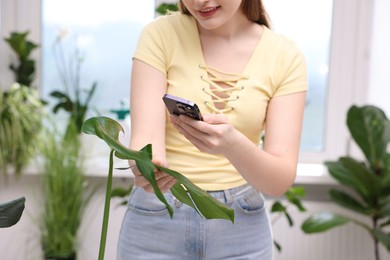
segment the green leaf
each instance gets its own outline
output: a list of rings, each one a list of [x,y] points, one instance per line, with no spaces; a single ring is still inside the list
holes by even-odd
[[[354,198],[348,194],[342,191],[331,189],[329,192],[331,199],[336,203],[341,206],[365,215],[370,215],[371,211]]]
[[[315,214],[304,221],[301,227],[304,232],[307,233],[314,233],[323,232],[335,227],[346,224],[351,220],[343,216],[328,212],[324,212],[322,213]]]
[[[381,226],[382,228],[390,225],[390,217],[386,220],[388,221],[384,221],[386,222],[380,224],[380,228]]]
[[[50,96],[53,97],[60,99],[65,99],[70,100],[69,96],[64,93],[60,91],[54,91],[50,93]]]
[[[306,192],[304,188],[305,187],[296,186],[294,187],[289,188],[289,190],[285,193],[288,194],[294,194],[296,196],[301,198],[306,196]]]
[[[287,220],[290,227],[292,227],[294,224],[293,220],[289,213],[286,211],[285,210],[284,214]]]
[[[84,103],[84,107],[87,108],[91,100],[91,99],[95,92],[97,87],[97,82],[93,82],[92,86],[91,87],[87,92],[87,96],[85,101]]]
[[[173,216],[173,210],[169,204],[166,200],[163,194],[159,188],[155,176],[154,169],[155,171],[155,166],[151,161],[152,157],[151,150],[151,146],[150,144],[141,149],[147,156],[148,160],[136,160],[136,165],[139,170],[142,174],[149,182],[152,186],[155,194],[159,199],[160,201],[164,203],[171,217]]]
[[[11,226],[15,225],[20,219],[24,210],[25,206],[25,197],[22,197],[15,200],[2,204],[0,204],[0,228],[10,227]]]
[[[10,37],[5,39],[5,40],[15,52],[18,56],[20,60],[23,60],[27,58],[34,49],[38,47],[39,46],[32,42],[27,40],[27,36],[29,33],[27,30],[26,32],[20,33],[16,32],[12,32]]]
[[[387,118],[384,112],[380,109],[374,106],[364,106],[362,107],[352,106],[347,113],[347,125],[354,140],[363,152],[370,163],[373,169],[377,169],[381,167],[381,163],[386,152],[387,145],[390,141],[390,126]]]
[[[58,91],[54,91],[50,93],[50,97],[51,96],[57,99],[58,99],[58,104],[55,105],[52,110],[53,110],[54,113],[57,113],[61,108],[68,112],[72,112],[73,108],[74,108],[74,104],[70,97],[66,94],[62,92]]]
[[[177,172],[167,168],[155,165],[158,169],[174,177],[178,181],[171,190],[173,194],[177,199],[186,204],[194,208],[199,214],[207,219],[227,219],[234,223],[234,210],[228,207],[222,203],[194,184],[184,176]]]
[[[302,203],[301,198],[302,198],[307,195],[303,187],[291,187],[284,195],[291,204],[295,205],[298,209],[298,210],[302,212],[306,211],[306,210]]]
[[[360,163],[349,157],[342,157],[338,161],[332,162],[328,161],[324,163],[328,168],[330,175],[342,184],[355,190],[362,198],[362,199],[368,203],[372,203],[376,196],[379,191],[380,184],[375,175],[372,173]]]
[[[271,212],[284,212],[286,211],[286,207],[279,201],[275,201],[272,205],[271,210]]]
[[[130,150],[119,143],[119,133],[123,130],[120,124],[114,120],[107,117],[94,117],[85,121],[82,127],[82,132],[95,135],[104,140],[115,152],[115,154],[118,158],[128,160],[135,160],[138,168],[143,175],[151,184],[158,198],[165,204],[171,215],[174,213],[165,199],[157,185],[155,178],[154,171],[156,168],[174,177],[177,181],[175,185],[170,189],[175,197],[182,202],[194,208],[202,216],[209,219],[214,218],[227,219],[233,222],[234,220],[234,211],[210,195],[205,191],[196,186],[184,176],[177,172],[164,167],[155,165],[151,162],[152,156],[152,148],[149,144],[139,151]]]
[[[390,233],[386,233],[380,230],[377,229],[373,231],[373,235],[377,238],[379,242],[383,244],[387,249],[389,252],[390,250]]]
[[[389,153],[385,155],[384,162],[384,166],[381,173],[380,177],[381,181],[380,181],[382,189],[389,189],[390,187],[390,155]],[[390,192],[390,191],[386,191],[385,196],[389,194]]]
[[[171,11],[178,11],[178,7],[176,3],[164,3],[160,4],[156,9],[156,12],[160,14],[164,15]]]
[[[119,133],[124,131],[122,127],[119,123],[112,119],[107,117],[92,117],[84,122],[82,126],[82,132],[87,134],[96,135],[107,143],[111,149],[115,150],[115,154],[118,158],[127,160],[131,159],[138,160],[149,160],[148,155],[141,151],[135,151],[129,150],[125,147],[119,142]]]
[[[390,217],[390,203],[389,199],[384,200],[383,202],[379,203],[379,212],[377,214],[379,218],[381,218]]]
[[[120,187],[112,189],[111,196],[111,198],[116,197],[123,198],[127,196],[131,193],[133,186],[129,186],[131,187],[125,189]]]
[[[274,245],[278,252],[281,252],[282,250],[282,246],[279,244],[281,243],[279,243],[275,240],[273,240]]]

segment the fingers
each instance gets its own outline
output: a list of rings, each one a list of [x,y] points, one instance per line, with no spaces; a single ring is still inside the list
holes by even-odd
[[[203,135],[207,135],[209,130],[206,128],[210,127],[202,121],[195,120],[183,115],[179,116],[173,116],[175,115],[171,116],[171,122],[174,127],[182,134],[187,138],[196,137],[201,139]]]
[[[168,167],[168,165],[164,159],[158,156],[155,157],[151,160],[153,164],[160,166],[167,167]]]
[[[169,175],[161,171],[157,171],[155,174],[156,181],[158,186],[162,193],[166,192],[176,183],[176,179]],[[135,176],[134,184],[138,187],[142,187],[145,191],[150,192],[154,192],[154,190],[152,186],[146,178],[140,174],[134,174]]]
[[[176,179],[171,176],[167,175],[167,177],[165,177],[159,181],[158,180],[158,185],[162,193],[164,193],[168,191],[176,182]]]
[[[228,117],[225,116],[227,115],[219,114],[207,114],[203,116],[204,123],[205,122],[211,124],[225,124],[229,123],[229,121]]]

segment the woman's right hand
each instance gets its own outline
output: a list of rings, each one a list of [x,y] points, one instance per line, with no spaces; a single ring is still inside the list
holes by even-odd
[[[163,194],[164,193],[166,192],[176,183],[176,179],[169,175],[164,172],[160,171],[156,169],[155,172],[156,179],[158,186]],[[132,171],[135,177],[134,184],[138,187],[142,187],[145,191],[150,192],[154,192],[152,185],[149,182],[145,177],[141,174],[136,166],[132,167]],[[160,166],[167,167],[167,162],[164,160],[160,158],[154,158],[153,157],[152,162],[153,163]]]

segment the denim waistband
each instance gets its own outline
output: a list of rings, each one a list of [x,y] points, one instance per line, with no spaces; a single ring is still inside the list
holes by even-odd
[[[229,189],[216,191],[209,191],[208,193],[217,199],[226,199],[227,203],[229,203],[233,201],[234,197],[246,192],[247,191],[254,188],[248,184],[245,184],[243,185]]]

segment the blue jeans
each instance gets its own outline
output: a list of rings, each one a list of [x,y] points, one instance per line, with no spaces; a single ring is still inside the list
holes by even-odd
[[[144,259],[151,260],[176,260],[208,259],[212,260],[245,259],[268,260],[272,259],[273,243],[272,234],[263,196],[249,185],[222,191],[208,192],[213,196],[230,207],[234,208],[235,214],[235,224],[227,220],[216,219],[208,220],[201,218],[194,209],[180,202],[169,192],[163,194],[174,210],[173,218],[171,219],[165,206],[157,198],[154,193],[147,193],[142,188],[134,187],[129,199],[128,208],[123,221],[119,239],[117,260],[140,260]]]

